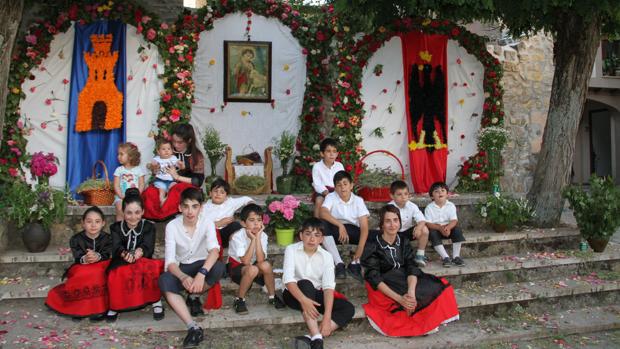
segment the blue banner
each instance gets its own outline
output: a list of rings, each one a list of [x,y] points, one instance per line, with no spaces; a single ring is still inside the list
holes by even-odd
[[[91,177],[93,167],[97,160],[104,161],[108,169],[110,179],[113,180],[113,172],[119,164],[117,158],[117,148],[119,144],[125,142],[125,101],[126,77],[126,25],[119,21],[98,21],[92,24],[82,25],[75,23],[75,32],[71,79],[71,88],[69,100],[67,156],[67,183],[73,193],[81,182]],[[94,129],[84,132],[76,132],[76,126],[80,93],[83,91],[89,77],[89,69],[85,57],[85,52],[93,52],[93,44],[90,37],[94,34],[112,34],[112,40],[110,51],[118,53],[118,59],[114,67],[114,81],[117,88],[123,96],[122,111],[122,124],[120,128],[110,130]],[[105,115],[106,107],[97,102],[87,114]],[[102,121],[93,117],[93,125]],[[100,75],[94,79],[103,79]],[[103,80],[107,74],[105,70]],[[99,171],[103,178],[103,173]]]

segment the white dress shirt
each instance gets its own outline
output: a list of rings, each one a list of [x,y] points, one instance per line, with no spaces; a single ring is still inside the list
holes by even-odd
[[[351,196],[347,202],[343,201],[335,191],[326,196],[325,200],[321,206],[328,209],[333,217],[344,224],[350,224],[360,227],[359,218],[365,216],[369,216],[369,212],[362,198],[352,193]]]
[[[294,244],[289,245],[285,250],[283,266],[283,284],[299,281],[305,279],[311,282],[316,289],[335,289],[335,276],[333,259],[329,252],[319,246],[316,252],[310,256],[304,251],[303,240]]]
[[[213,221],[201,213],[198,218],[198,221],[193,236],[190,236],[183,224],[183,217],[181,214],[166,225],[165,234],[165,270],[167,271],[169,265],[173,263],[180,264],[190,264],[197,261],[206,259],[210,250],[215,249],[220,249],[217,239],[215,227]]]
[[[344,167],[341,162],[335,161],[329,169],[322,160],[315,163],[312,168],[312,185],[315,191],[320,194],[327,190],[327,186],[334,187],[333,179],[335,174],[340,171],[344,171]]]
[[[251,239],[247,235],[246,228],[242,228],[234,233],[231,238],[229,243],[228,252],[228,256],[233,259],[240,263],[241,263],[241,258],[246,254],[247,250],[251,243]],[[266,259],[267,258],[268,238],[267,234],[263,231],[261,231],[260,236],[260,243]],[[252,265],[256,260],[256,253],[254,250],[251,260]]]
[[[209,217],[214,221],[220,220],[226,217],[233,217],[235,212],[249,203],[254,201],[253,199],[247,196],[243,196],[235,198],[229,197],[224,201],[220,204],[214,204],[211,199],[209,200],[203,205],[202,212]]]
[[[443,225],[447,224],[452,220],[457,220],[457,214],[456,207],[451,201],[446,201],[443,207],[439,207],[435,202],[431,202],[425,209],[425,215],[426,221],[430,223]]]
[[[396,204],[394,200],[388,203],[398,208],[400,212],[401,220],[401,229],[398,231],[402,232],[412,227],[416,224],[422,221],[426,220],[424,215],[421,211],[417,205],[410,201],[407,201],[404,208],[402,208]]]

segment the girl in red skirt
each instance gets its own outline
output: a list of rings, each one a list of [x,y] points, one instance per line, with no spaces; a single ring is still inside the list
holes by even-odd
[[[118,316],[118,312],[136,310],[153,303],[153,319],[158,320],[164,319],[164,311],[161,301],[161,295],[158,284],[159,275],[163,272],[163,260],[152,259],[155,247],[156,229],[155,224],[142,218],[144,212],[142,200],[138,188],[128,188],[122,202],[123,220],[115,223],[110,226],[113,244],[112,253],[112,259],[108,268],[108,277],[107,281],[109,298],[109,310],[106,317],[107,322],[115,322]]]
[[[109,260],[112,246],[112,240],[109,234],[102,231],[105,224],[104,214],[96,205],[85,210],[82,220],[83,231],[74,235],[70,240],[70,246],[75,262],[65,273],[67,281],[50,290],[45,303],[49,308],[58,313],[76,318],[90,317],[94,321],[103,320],[105,314],[108,309],[108,297],[106,283],[106,270],[110,262]]]
[[[372,327],[383,335],[396,337],[417,336],[435,332],[441,324],[459,319],[458,308],[452,287],[447,281],[421,271],[415,263],[415,254],[408,239],[397,235],[401,225],[399,208],[391,205],[387,205],[380,210],[380,224],[381,234],[369,239],[365,248],[361,263],[365,270],[364,274],[368,296],[368,303],[363,305],[367,317]]]

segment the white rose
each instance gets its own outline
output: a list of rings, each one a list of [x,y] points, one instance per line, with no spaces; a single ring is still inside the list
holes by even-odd
[[[320,150],[320,145],[318,144],[314,144],[312,148],[312,149],[316,151],[316,150]]]
[[[472,173],[471,177],[474,181],[475,180],[480,177],[478,174],[474,173]]]

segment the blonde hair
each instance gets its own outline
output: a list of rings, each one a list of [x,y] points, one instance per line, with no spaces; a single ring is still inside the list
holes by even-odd
[[[127,153],[128,157],[129,165],[133,166],[137,166],[139,165],[141,160],[141,156],[140,152],[138,148],[134,143],[128,142],[127,143],[123,143],[118,146],[118,150],[122,149]]]

